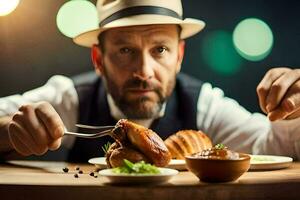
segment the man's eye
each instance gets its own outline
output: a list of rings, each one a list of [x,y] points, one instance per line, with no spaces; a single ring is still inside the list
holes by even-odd
[[[134,52],[130,49],[128,48],[121,48],[120,51],[121,54],[126,54]]]
[[[156,49],[159,54],[163,54],[167,49],[168,48],[161,46],[163,47],[159,47]]]

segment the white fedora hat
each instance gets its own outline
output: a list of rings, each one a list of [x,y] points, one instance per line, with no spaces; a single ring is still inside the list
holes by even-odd
[[[97,0],[97,8],[99,20],[99,28],[82,33],[74,38],[73,41],[77,44],[81,46],[90,47],[95,44],[98,44],[98,35],[102,32],[109,29],[113,28],[122,27],[143,25],[164,24],[175,24],[180,25],[182,29],[181,34],[182,39],[189,37],[199,32],[204,28],[205,24],[203,21],[195,19],[187,18],[182,20],[183,11],[182,7],[181,0]]]

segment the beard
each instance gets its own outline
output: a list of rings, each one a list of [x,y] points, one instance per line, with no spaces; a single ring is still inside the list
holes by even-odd
[[[126,81],[124,85],[120,89],[114,81],[113,77],[109,77],[104,69],[102,79],[103,77],[105,87],[114,100],[114,101],[117,106],[123,113],[127,118],[132,119],[145,119],[154,118],[158,117],[163,105],[171,94],[175,86],[176,75],[169,80],[166,87],[165,92],[160,84],[151,79],[145,80],[135,77]],[[138,95],[132,98],[131,91],[135,89],[141,89],[151,91],[151,95]]]

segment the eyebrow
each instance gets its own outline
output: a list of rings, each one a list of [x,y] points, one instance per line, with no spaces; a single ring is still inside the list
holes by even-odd
[[[131,42],[127,42],[129,41],[122,39],[124,38],[120,38],[116,39],[113,43],[115,45],[121,45],[128,44]]]

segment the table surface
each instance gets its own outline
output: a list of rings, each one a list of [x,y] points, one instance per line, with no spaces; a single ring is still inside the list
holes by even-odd
[[[200,182],[197,177],[188,171],[182,171],[168,182],[160,185],[113,185],[104,177],[99,176],[96,178],[88,174],[96,169],[93,165],[85,164],[77,164],[57,162],[27,161],[11,161],[11,164],[0,164],[0,196],[4,199],[81,199],[85,198],[110,199],[153,199],[157,200],[162,199],[170,199],[174,200],[179,199],[240,199],[300,199],[300,163],[295,162],[288,168],[279,170],[265,171],[250,171],[241,176],[237,181],[225,183],[208,183]],[[79,178],[75,178],[76,167],[80,167],[84,174],[79,174]],[[65,166],[70,169],[68,173],[61,171]]]

